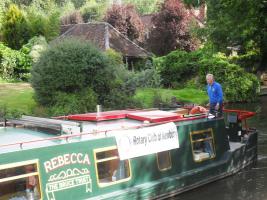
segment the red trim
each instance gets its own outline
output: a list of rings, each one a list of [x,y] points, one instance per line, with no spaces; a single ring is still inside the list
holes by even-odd
[[[224,112],[232,112],[237,113],[239,121],[240,120],[244,120],[248,118],[252,117],[257,113],[249,111],[237,110],[228,109],[224,109]]]

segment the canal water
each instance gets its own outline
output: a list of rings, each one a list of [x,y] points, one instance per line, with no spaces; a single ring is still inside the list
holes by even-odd
[[[228,108],[236,108],[254,111],[258,114],[249,121],[250,127],[254,127],[258,129],[259,133],[258,140],[258,159],[256,165],[248,169],[245,169],[234,175],[229,177],[206,185],[179,195],[172,199],[179,200],[267,200],[267,96],[262,96],[258,103],[243,104],[239,104],[228,106]]]

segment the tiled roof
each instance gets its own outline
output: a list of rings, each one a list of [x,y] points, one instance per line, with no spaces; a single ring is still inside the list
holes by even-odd
[[[76,24],[66,25],[61,27],[61,34],[58,38],[72,37],[76,37],[91,41],[98,47],[103,50],[111,48],[119,52],[124,56],[131,57],[149,57],[150,53],[133,42],[126,37],[109,24],[105,22],[99,22],[95,23],[88,23]]]

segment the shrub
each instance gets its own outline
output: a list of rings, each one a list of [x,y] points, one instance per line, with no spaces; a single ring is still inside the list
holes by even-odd
[[[151,66],[143,70],[135,72],[132,72],[132,76],[129,78],[127,83],[128,83],[135,86],[135,88],[157,88],[161,86],[161,81],[162,81],[161,77],[159,73],[153,65],[151,65]]]
[[[129,92],[124,82],[124,77],[120,77],[120,75],[117,71],[121,70],[119,67],[112,65],[112,61],[103,53],[102,53],[91,44],[80,40],[67,38],[67,39],[53,43],[43,53],[37,63],[33,65],[32,74],[32,85],[35,91],[37,101],[42,105],[50,107],[58,107],[62,111],[63,107],[61,103],[62,99],[67,102],[66,105],[72,105],[71,101],[77,102],[80,97],[79,95],[84,91],[84,88],[89,88],[93,91],[91,96],[95,96],[95,101],[93,97],[90,97],[90,101],[94,108],[93,102],[103,105],[106,108],[116,104],[118,106],[123,107],[125,102],[123,98],[117,98],[118,94],[126,97],[130,99],[133,91]],[[74,111],[84,111],[88,109],[92,107],[80,108],[75,107]],[[77,104],[78,107],[85,106],[81,103]],[[67,107],[63,112],[71,111]],[[69,98],[65,97],[70,94]]]
[[[172,52],[166,56],[157,58],[153,60],[159,71],[161,76],[163,85],[166,87],[170,87],[175,88],[175,87],[184,86],[184,83],[196,75],[198,71],[199,61],[203,54],[199,51],[188,53],[184,51],[180,51],[178,50]]]
[[[48,45],[45,38],[43,36],[39,36],[39,37],[36,36],[34,37],[28,41],[28,43],[24,45],[23,46],[20,51],[27,55],[31,58],[32,62],[37,62],[38,58],[39,59],[41,52],[45,50],[48,46]]]
[[[8,80],[9,79],[16,79],[27,80],[29,71],[30,71],[31,65],[31,61],[30,57],[22,52],[15,50],[13,50],[1,43],[0,44],[0,76],[4,79]]]
[[[56,104],[49,109],[49,111],[50,115],[54,116],[59,115],[63,115],[79,113],[84,113],[95,110],[95,106],[97,103],[96,95],[94,91],[90,88],[88,88],[76,93],[69,94],[64,92],[58,92],[55,97],[57,100]]]
[[[245,70],[234,64],[231,64],[227,61],[219,58],[215,57],[201,60],[200,65],[200,72],[201,82],[205,84],[205,77],[208,72],[214,74],[216,81],[222,84],[224,92],[224,96],[226,101],[236,102],[237,101],[255,101],[257,97],[257,93],[259,86],[259,82],[255,75],[245,72]]]

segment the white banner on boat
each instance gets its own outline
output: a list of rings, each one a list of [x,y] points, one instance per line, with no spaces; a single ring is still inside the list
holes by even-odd
[[[156,153],[173,149],[179,148],[179,142],[177,128],[175,124],[173,122],[165,124],[149,127],[120,131],[120,133],[113,133],[115,136],[117,144],[120,160],[124,160],[127,159],[146,155]]]

